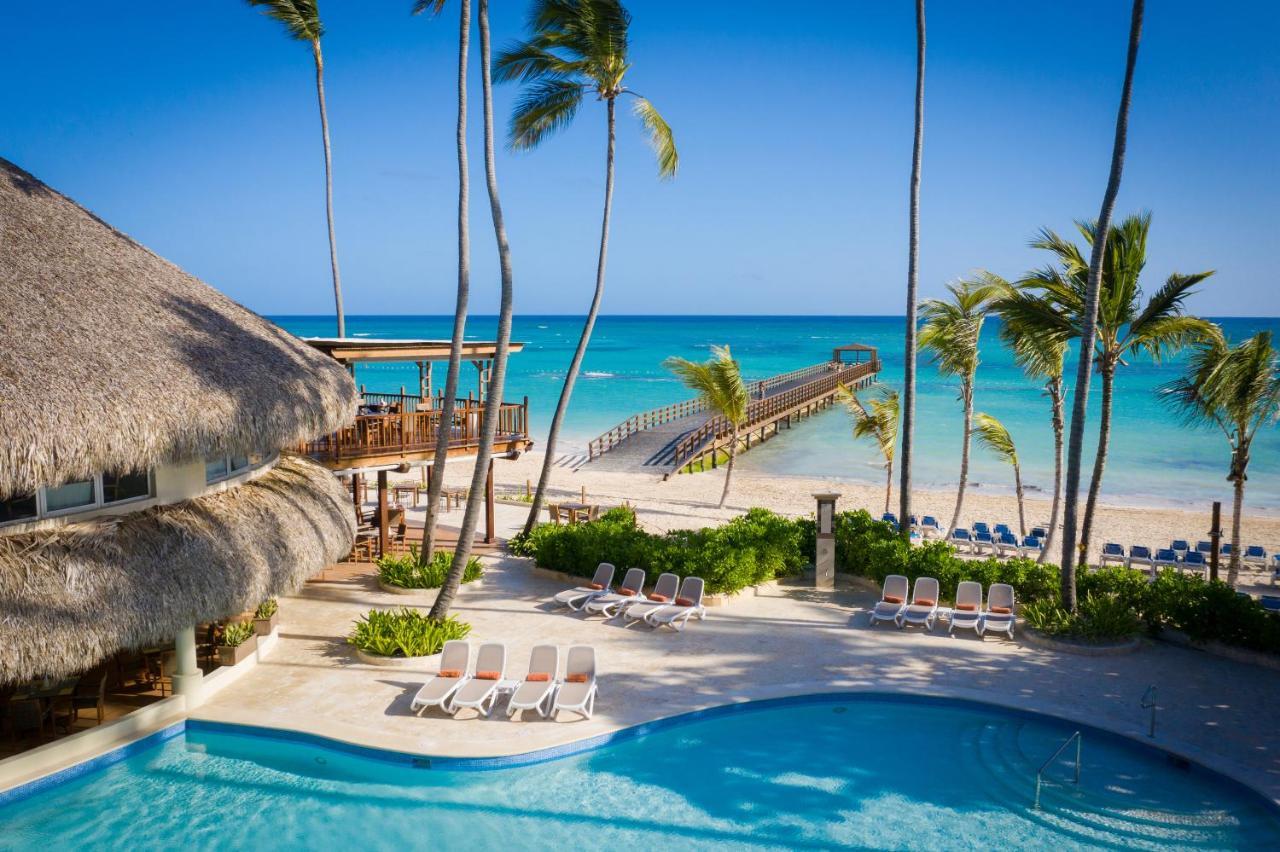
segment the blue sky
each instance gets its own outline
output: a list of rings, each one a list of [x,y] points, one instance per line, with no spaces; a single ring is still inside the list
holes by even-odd
[[[802,13],[757,0],[634,0],[632,86],[652,99],[675,129],[683,161],[678,179],[662,184],[634,120],[622,121],[607,313],[902,313],[914,49],[912,2],[805,3]],[[331,309],[323,204],[322,163],[310,54],[241,2],[56,6],[5,2],[0,152],[150,247],[256,310],[266,313],[324,313]],[[1095,217],[1105,181],[1128,22],[1127,2],[973,2],[933,0],[930,11],[922,220],[922,293],[929,296],[977,266],[1013,276],[1040,261],[1024,243],[1042,225],[1067,230],[1074,218]],[[1210,315],[1280,315],[1280,289],[1272,256],[1280,210],[1280,51],[1280,3],[1217,5],[1153,0],[1149,5],[1135,90],[1129,157],[1117,210],[1153,209],[1148,288],[1171,271],[1220,270],[1191,306]],[[350,313],[451,313],[455,268],[453,135],[457,25],[454,5],[435,20],[408,16],[409,3],[322,0],[340,257]],[[519,313],[581,313],[592,287],[603,177],[604,109],[588,101],[573,128],[530,154],[500,154],[499,173],[514,253]],[[482,314],[496,307],[496,265],[480,160],[478,78],[473,87],[473,308]],[[493,29],[498,47],[523,33],[524,2],[496,2]],[[514,88],[499,87],[497,109],[504,133]]]

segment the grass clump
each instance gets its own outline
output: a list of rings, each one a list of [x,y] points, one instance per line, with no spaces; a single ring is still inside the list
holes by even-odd
[[[394,610],[372,610],[357,619],[347,639],[348,643],[369,654],[387,657],[413,657],[428,656],[440,653],[446,641],[464,638],[470,631],[470,625],[451,616],[443,620],[433,619],[417,610],[405,608]]]
[[[424,564],[420,562],[420,555],[417,547],[411,547],[409,554],[387,555],[380,558],[377,563],[379,581],[385,584],[407,589],[433,589],[442,587],[452,563],[453,552],[438,551]],[[483,577],[483,568],[479,558],[471,557],[467,562],[462,582],[469,583]]]

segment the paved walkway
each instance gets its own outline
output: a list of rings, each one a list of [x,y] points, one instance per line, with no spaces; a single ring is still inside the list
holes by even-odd
[[[379,592],[371,572],[309,584],[301,594],[281,601],[280,641],[264,662],[197,711],[195,717],[305,731],[356,743],[430,755],[477,756],[515,754],[569,742],[657,718],[724,703],[782,695],[841,690],[885,691],[965,697],[1073,718],[1145,740],[1147,715],[1138,702],[1149,683],[1158,686],[1161,706],[1156,743],[1246,781],[1280,803],[1280,731],[1274,721],[1280,703],[1280,675],[1273,671],[1159,643],[1124,657],[1086,657],[1050,652],[1016,641],[913,630],[868,626],[866,613],[876,594],[853,586],[826,594],[793,583],[745,594],[682,633],[652,631],[550,609],[544,602],[565,584],[531,570],[527,559],[488,559],[485,580],[463,588],[455,613],[473,625],[472,640],[508,642],[511,674],[523,675],[534,643],[592,643],[598,648],[601,694],[592,721],[568,714],[551,722],[531,717],[509,722],[501,705],[491,720],[465,710],[457,720],[432,711],[420,718],[410,713],[409,702],[430,671],[409,671],[361,665],[343,639],[353,619],[373,606],[430,605],[433,592],[418,599]]]

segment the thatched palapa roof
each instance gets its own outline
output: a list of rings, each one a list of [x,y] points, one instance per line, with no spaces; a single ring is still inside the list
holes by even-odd
[[[0,159],[0,410],[0,498],[104,471],[118,472],[218,455],[270,452],[340,428],[354,416],[358,401],[350,376],[332,360],[153,253],[10,162]]]
[[[265,598],[294,591],[312,574],[346,555],[355,532],[349,494],[332,474],[309,461],[291,456],[266,475],[226,491],[171,505],[29,533],[0,537],[0,684],[44,676],[65,676],[81,671],[120,650],[170,642],[180,629],[202,621],[224,618],[254,607]]]

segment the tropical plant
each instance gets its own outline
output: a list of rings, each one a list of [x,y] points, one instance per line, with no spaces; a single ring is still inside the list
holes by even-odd
[[[1064,410],[1065,398],[1064,369],[1067,341],[1056,333],[1055,327],[1045,324],[1044,317],[1052,315],[1052,306],[1045,303],[1044,297],[1008,286],[992,307],[1001,317],[1001,339],[1012,350],[1015,360],[1028,378],[1044,381],[1044,395],[1050,399],[1051,421],[1054,438],[1054,478],[1050,517],[1046,537],[1037,559],[1044,563],[1057,539],[1061,508],[1065,425]]]
[[[1073,613],[1052,600],[1037,601],[1024,607],[1022,614],[1028,626],[1047,635],[1082,640],[1089,642],[1109,642],[1133,637],[1141,631],[1142,623],[1129,601],[1116,594],[1086,594],[1081,602],[1078,613]]]
[[[993,281],[979,278],[947,285],[952,297],[951,301],[936,299],[926,300],[922,307],[924,322],[919,337],[921,349],[931,352],[933,361],[941,373],[959,378],[963,418],[960,477],[955,508],[946,536],[959,524],[968,477],[973,408],[974,383],[979,362],[979,338],[992,299],[1003,293],[1002,288]]]
[[[660,178],[674,177],[678,166],[678,156],[671,128],[650,102],[629,89],[623,82],[632,65],[628,53],[631,16],[618,0],[536,0],[529,18],[530,38],[503,52],[496,60],[495,73],[499,82],[520,81],[525,87],[513,111],[509,142],[513,150],[535,149],[545,138],[571,123],[588,91],[605,104],[607,137],[604,204],[594,293],[575,352],[571,360],[550,425],[539,482],[524,529],[531,530],[540,515],[554,464],[558,437],[603,297],[614,182],[616,101],[624,95],[634,99],[633,108],[656,153]]]
[[[265,620],[270,618],[278,612],[278,602],[276,598],[268,598],[260,603],[255,611],[255,619]]]
[[[428,560],[422,560],[416,548],[410,547],[410,554],[384,555],[377,560],[378,579],[384,584],[409,589],[427,589],[440,588],[444,585],[455,555],[443,550],[438,551]],[[483,576],[483,567],[479,559],[470,556],[465,563],[464,573],[461,582],[466,583],[473,582]]]
[[[246,642],[255,635],[254,627],[251,621],[241,621],[239,622],[230,622],[224,625],[221,632],[220,645],[227,647],[238,647]]]
[[[1273,346],[1271,333],[1263,331],[1233,347],[1222,337],[1213,338],[1198,345],[1189,359],[1183,376],[1163,386],[1160,390],[1165,401],[1180,412],[1189,424],[1219,427],[1229,443],[1231,456],[1227,480],[1233,483],[1232,547],[1227,583],[1235,585],[1241,562],[1241,525],[1245,486],[1252,442],[1260,428],[1275,424],[1280,418],[1280,357]]]
[[[1116,370],[1134,354],[1145,353],[1155,360],[1186,345],[1218,335],[1217,327],[1203,319],[1183,313],[1185,299],[1194,292],[1192,288],[1212,275],[1212,271],[1190,274],[1173,273],[1144,305],[1140,277],[1146,262],[1146,247],[1151,218],[1148,213],[1129,216],[1110,228],[1105,247],[1096,312],[1096,335],[1082,335],[1088,313],[1090,268],[1080,248],[1047,228],[1031,246],[1050,251],[1059,263],[1031,273],[1019,284],[1044,296],[1022,305],[1029,310],[1042,308],[1037,318],[1045,329],[1057,328],[1048,334],[1062,343],[1071,338],[1094,339],[1093,354],[1102,381],[1098,447],[1079,539],[1081,562],[1086,556],[1108,453]],[[1078,222],[1078,228],[1088,245],[1096,243],[1097,225]]]
[[[416,610],[405,607],[395,610],[371,610],[354,622],[352,632],[346,637],[349,644],[369,654],[387,657],[421,657],[439,654],[447,641],[465,638],[470,631],[470,625],[455,618],[435,619]]]
[[[312,51],[316,75],[316,84],[325,166],[326,208],[330,257],[338,336],[345,337],[345,319],[336,243],[333,208],[332,160],[324,83],[324,64],[321,41],[325,31],[319,15],[317,0],[245,0],[250,6],[261,8],[263,14],[283,24],[290,38],[308,43]]]
[[[465,332],[466,315],[469,296],[470,243],[469,236],[469,175],[467,133],[467,81],[471,12],[471,0],[460,0],[458,64],[457,77],[457,112],[455,136],[458,171],[457,232],[458,242],[458,275],[455,302],[455,310],[445,384],[439,411],[439,425],[428,487],[422,557],[429,560],[435,553],[437,527],[453,422]],[[413,14],[431,13],[438,14],[445,4],[445,0],[414,0]]]
[[[501,291],[496,344],[488,380],[478,446],[467,503],[451,568],[431,611],[433,617],[442,618],[448,613],[460,584],[467,581],[473,560],[469,556],[486,489],[485,478],[492,475],[492,446],[495,441],[505,389],[505,378],[509,356],[513,308],[513,275],[511,255],[497,181],[488,6],[488,0],[478,0],[478,19],[481,49],[484,153],[486,181],[499,261]]]
[[[1015,490],[1018,505],[1019,527],[1019,536],[1025,536],[1027,528],[1025,518],[1024,495],[1020,464],[1015,444],[1006,427],[996,418],[986,413],[977,413],[974,418],[975,422],[974,430],[978,443],[986,448],[1003,461],[1011,465],[1014,474]]]
[[[907,283],[904,368],[904,384],[902,402],[902,430],[900,476],[899,515],[904,521],[899,527],[904,541],[909,540],[910,526],[905,520],[912,516],[911,481],[915,416],[917,352],[917,302],[919,251],[919,208],[923,139],[925,62],[926,54],[926,25],[924,0],[916,0],[916,76],[912,162],[909,190],[909,249]]]
[[[704,362],[695,362],[679,357],[670,357],[663,362],[663,366],[677,375],[686,386],[698,393],[709,409],[725,419],[731,427],[731,437],[727,447],[728,457],[724,484],[718,507],[722,508],[728,496],[739,439],[739,429],[746,421],[750,398],[737,361],[732,358],[729,346],[712,346],[712,358]]]
[[[1109,177],[1097,222],[1097,231],[1102,237],[1094,243],[1085,284],[1080,333],[1083,341],[1092,341],[1095,335],[1102,280],[1104,253],[1116,198],[1120,185],[1127,141],[1127,132],[1133,80],[1141,34],[1145,0],[1133,0],[1125,74],[1116,123]],[[1080,345],[1067,455],[1062,546],[1061,575],[1063,605],[1073,613],[1077,608],[1075,562],[1078,501],[1084,435],[1092,360],[1091,346]]]
[[[886,485],[884,511],[888,514],[890,507],[895,449],[900,419],[900,404],[898,391],[880,384],[870,391],[868,404],[864,406],[856,393],[841,384],[837,389],[837,397],[846,407],[854,419],[853,438],[868,438],[875,441],[884,461],[886,472]]]

